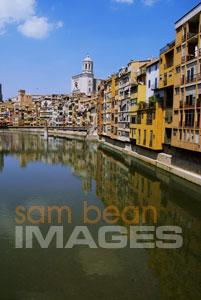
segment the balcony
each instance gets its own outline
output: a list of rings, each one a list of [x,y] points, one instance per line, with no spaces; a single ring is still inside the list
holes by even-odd
[[[173,67],[173,62],[168,62],[170,63],[166,63],[164,66],[164,69],[167,69]]]
[[[189,39],[198,34],[198,32],[189,32],[187,35],[187,39]]]
[[[185,121],[184,123],[184,127],[192,127],[190,128],[194,127],[194,122],[192,121]]]
[[[197,52],[196,54],[194,53],[192,54],[188,54],[186,57],[186,62],[190,61],[196,58],[197,58],[197,54],[196,56]]]
[[[182,38],[182,39],[183,44],[186,40],[186,35],[183,35]]]
[[[184,103],[184,107],[187,108],[196,106],[195,105],[195,100],[191,100],[193,101],[187,101]]]
[[[186,60],[186,56],[182,56],[181,63],[182,64],[184,64]]]
[[[185,83],[188,84],[189,83],[196,82],[197,78],[197,75],[195,74],[196,75],[191,75],[187,77],[186,78]]]
[[[152,125],[152,119],[147,119],[146,124],[147,125]]]

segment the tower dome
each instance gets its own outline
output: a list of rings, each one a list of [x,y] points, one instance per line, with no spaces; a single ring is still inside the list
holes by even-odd
[[[83,60],[82,65],[82,72],[84,73],[93,74],[93,62],[91,58],[90,58],[88,54],[87,57]]]

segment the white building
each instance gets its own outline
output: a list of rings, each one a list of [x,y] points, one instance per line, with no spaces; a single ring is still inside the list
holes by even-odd
[[[83,94],[89,95],[94,92],[97,91],[98,87],[100,84],[102,80],[100,79],[94,79],[93,66],[93,62],[91,58],[87,55],[87,57],[83,60],[82,65],[82,74],[77,75],[72,77],[71,86],[71,93],[74,94],[85,93]]]
[[[158,86],[159,88],[159,61],[158,59],[153,61],[147,65],[146,78],[146,103],[149,103],[149,98],[153,96],[154,96],[157,98],[163,97],[163,91],[159,91]]]

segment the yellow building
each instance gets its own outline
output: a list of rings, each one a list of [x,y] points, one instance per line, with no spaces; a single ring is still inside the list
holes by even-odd
[[[145,147],[154,150],[162,150],[163,148],[163,112],[162,105],[157,100],[156,102],[149,106],[150,105],[144,105],[142,104],[139,108],[137,114],[137,123],[136,144],[139,146]]]
[[[130,139],[132,140],[136,140],[137,138],[137,134],[136,136],[137,130],[137,114],[138,108],[140,103],[145,103],[146,101],[146,67],[149,62],[150,64],[150,60],[148,61],[139,61],[137,62],[138,68],[137,72],[135,74],[135,79],[134,83],[131,88],[131,93],[130,112]]]
[[[162,140],[163,144],[171,145],[172,133],[172,129],[173,109],[174,87],[174,83],[175,73],[174,69],[175,47],[175,41],[174,41],[168,44],[160,50],[159,69],[159,90],[163,92],[164,96],[163,101],[163,133]]]
[[[201,53],[200,49],[201,41],[200,34],[201,36],[201,3],[200,3],[175,23],[176,37],[175,66],[175,87],[174,100],[173,129],[172,146],[179,148],[201,152],[201,125],[200,121],[201,99]]]

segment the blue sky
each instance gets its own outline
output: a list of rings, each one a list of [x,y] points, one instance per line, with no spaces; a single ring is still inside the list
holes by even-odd
[[[97,78],[105,78],[127,64],[132,59],[145,59],[152,56],[158,57],[160,48],[175,38],[174,22],[200,2],[198,1],[190,0],[0,0],[0,81],[3,85],[4,100],[17,95],[18,89],[26,89],[27,93],[38,94],[59,93],[70,92],[70,81],[72,76],[81,72],[81,62],[88,52],[94,61],[94,73]]]

